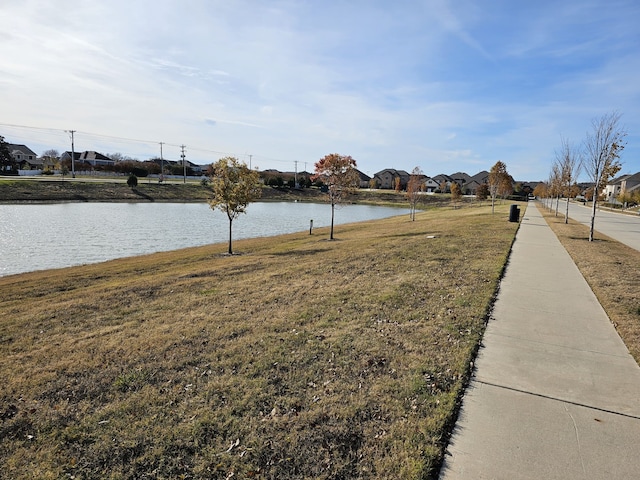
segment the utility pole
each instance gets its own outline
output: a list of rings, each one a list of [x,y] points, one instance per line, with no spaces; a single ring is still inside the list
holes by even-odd
[[[71,147],[72,149],[71,154],[72,174],[72,178],[75,178],[75,159],[74,140],[74,136],[75,130],[70,130],[69,132],[71,135]]]
[[[163,143],[165,142],[159,142],[160,146],[161,162],[161,169],[159,181],[162,182],[164,177],[163,178],[164,172],[163,153]]]
[[[294,175],[294,184],[295,188],[299,188],[299,187],[297,179],[297,167],[298,161],[294,161],[295,166]]]
[[[186,183],[186,171],[185,154],[185,150],[186,146],[185,145],[181,145],[181,155],[183,166],[183,183]]]
[[[251,171],[252,165],[251,167],[252,161],[252,154],[250,154],[249,157],[250,162],[249,163],[249,167]]]

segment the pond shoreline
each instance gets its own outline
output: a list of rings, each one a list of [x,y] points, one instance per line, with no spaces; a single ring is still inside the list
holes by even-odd
[[[96,203],[100,202],[117,203],[129,203],[133,202],[150,203],[205,203],[212,195],[211,188],[200,183],[147,183],[140,181],[136,187],[132,188],[122,182],[108,181],[68,180],[27,180],[5,177],[0,180],[0,204]],[[327,196],[316,187],[300,189],[263,187],[261,201],[325,202]],[[407,200],[404,193],[386,190],[377,190],[361,189],[346,198],[345,203],[382,205],[407,207]],[[425,203],[441,203],[443,199],[436,197],[425,197]]]

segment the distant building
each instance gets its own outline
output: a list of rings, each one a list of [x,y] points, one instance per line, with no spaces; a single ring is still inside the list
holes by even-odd
[[[396,178],[400,178],[400,188],[402,189],[406,188],[406,186],[409,180],[410,174],[403,170],[390,169],[386,169],[379,172],[375,173],[373,178],[375,179],[379,188],[386,189],[396,189]]]
[[[33,161],[37,159],[37,154],[25,145],[19,144],[7,144],[7,147],[12,157],[16,164],[20,164],[25,161]]]
[[[370,186],[371,177],[370,177],[364,173],[359,170],[355,169],[358,174],[359,178],[359,188],[369,188]]]
[[[617,198],[622,192],[630,193],[640,189],[640,172],[633,174],[626,174],[615,178],[608,182],[603,191],[603,195],[606,202],[614,203],[618,203]]]

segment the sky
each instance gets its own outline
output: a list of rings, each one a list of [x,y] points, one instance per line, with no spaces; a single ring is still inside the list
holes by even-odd
[[[164,158],[178,160],[182,144],[188,161],[205,165],[232,155],[260,170],[313,171],[314,163],[330,152],[353,156],[359,169],[369,175],[390,167],[411,172],[416,166],[429,176],[462,171],[472,175],[502,160],[516,181],[546,180],[563,138],[578,148],[597,118],[616,111],[627,134],[622,173],[640,172],[640,3],[636,0],[395,0],[0,0],[0,133],[7,142],[25,144],[39,154],[48,149],[71,150],[70,130],[74,130],[75,151],[94,150],[106,154],[116,152],[142,160],[160,156],[160,141]]]

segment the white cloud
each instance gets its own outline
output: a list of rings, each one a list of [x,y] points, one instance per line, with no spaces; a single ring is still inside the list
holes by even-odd
[[[390,4],[380,1],[324,2],[320,4],[285,0],[266,3],[248,0],[233,2],[196,0],[181,4],[169,1],[86,1],[76,5],[40,0],[10,0],[0,5],[0,94],[3,106],[0,122],[93,132],[111,136],[189,144],[195,160],[214,161],[206,152],[251,152],[263,167],[289,168],[294,160],[314,161],[330,151],[352,154],[366,172],[393,166],[409,170],[419,164],[428,175],[435,170],[485,170],[501,158],[517,173],[544,177],[561,133],[579,140],[592,117],[612,108],[622,112],[629,131],[640,129],[637,45],[640,13],[631,0],[609,10],[627,12],[618,19],[606,11],[597,30],[584,31],[598,21],[593,12],[603,12],[603,2],[544,2],[522,6],[489,2],[450,3],[444,0]],[[637,159],[637,136],[632,135],[625,156]],[[150,143],[150,155],[156,154],[154,142]]]

